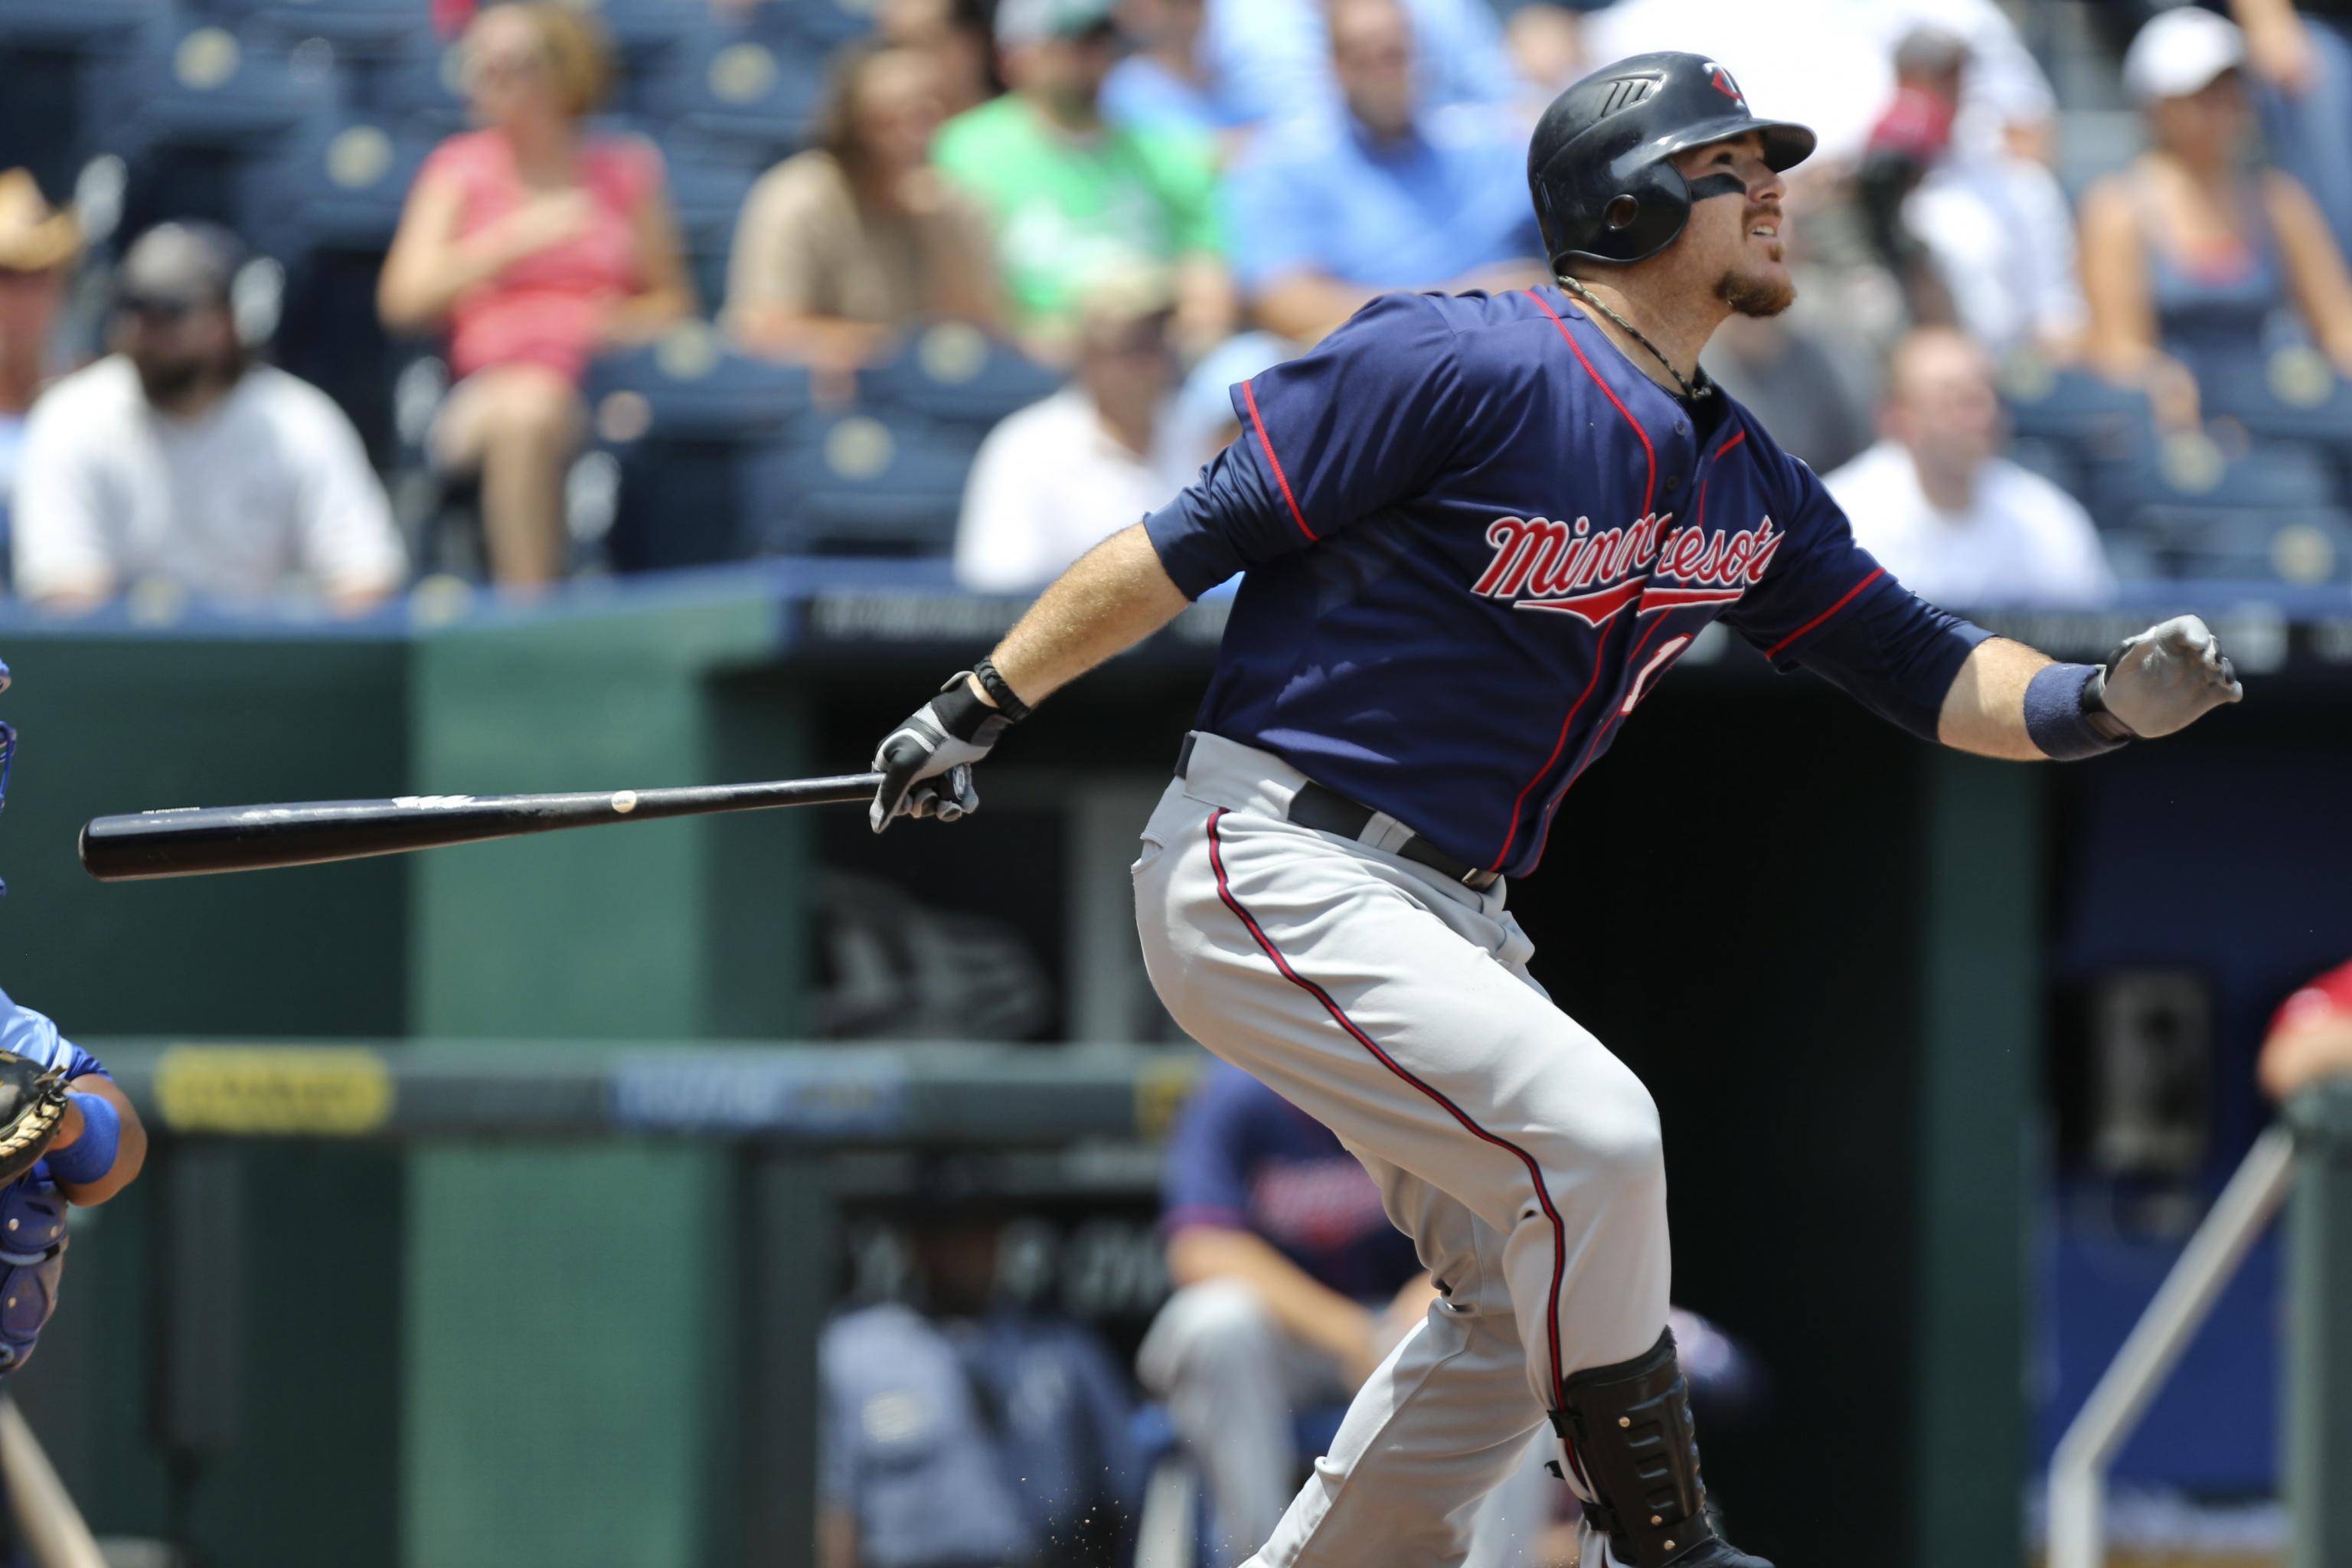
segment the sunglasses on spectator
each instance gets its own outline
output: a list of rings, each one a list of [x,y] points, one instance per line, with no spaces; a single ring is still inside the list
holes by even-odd
[[[478,80],[512,80],[530,78],[543,73],[547,63],[543,56],[537,53],[516,51],[503,54],[491,54],[474,57],[467,61],[467,69],[470,76]]]
[[[162,324],[177,323],[209,308],[211,302],[182,298],[154,298],[131,296],[124,298],[119,302],[122,310],[143,321]]]

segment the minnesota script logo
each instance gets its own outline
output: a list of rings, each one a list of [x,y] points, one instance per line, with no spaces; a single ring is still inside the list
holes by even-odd
[[[1552,611],[1573,615],[1597,629],[1627,605],[1638,602],[1637,616],[1698,605],[1732,604],[1761,578],[1786,537],[1768,515],[1749,531],[1709,532],[1698,526],[1675,527],[1672,514],[1650,514],[1630,528],[1593,531],[1587,517],[1568,524],[1539,518],[1505,517],[1489,525],[1486,538],[1496,552],[1471,591],[1478,595],[1512,602],[1515,609]]]

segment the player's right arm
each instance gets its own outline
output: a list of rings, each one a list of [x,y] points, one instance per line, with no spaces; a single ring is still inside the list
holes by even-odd
[[[1051,585],[978,669],[958,677],[883,740],[872,765],[884,775],[868,817],[877,834],[899,814],[956,819],[977,805],[968,770],[986,755],[1004,729],[1051,693],[1165,626],[1192,600],[1248,567],[1300,551],[1421,486],[1438,469],[1464,423],[1462,381],[1449,324],[1432,297],[1406,294],[1378,299],[1310,353],[1238,385],[1232,395],[1243,433],[1166,507],[1094,548]]]

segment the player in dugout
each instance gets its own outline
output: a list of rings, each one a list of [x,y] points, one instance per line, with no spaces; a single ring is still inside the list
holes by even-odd
[[[0,993],[0,1377],[25,1365],[55,1309],[68,1237],[68,1205],[93,1206],[109,1201],[137,1177],[144,1163],[147,1137],[135,1108],[96,1058],[63,1037],[53,1020]],[[4,805],[16,741],[13,727],[0,722],[0,805]],[[8,670],[0,663],[0,692],[9,685]]]

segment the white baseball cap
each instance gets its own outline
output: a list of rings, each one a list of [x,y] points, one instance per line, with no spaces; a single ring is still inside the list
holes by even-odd
[[[2145,25],[2134,37],[2125,56],[2122,73],[2124,85],[2135,100],[2144,105],[2167,98],[2196,94],[2226,71],[2242,67],[2246,60],[2242,35],[2236,26],[2219,15],[2189,5],[2161,13]]]

